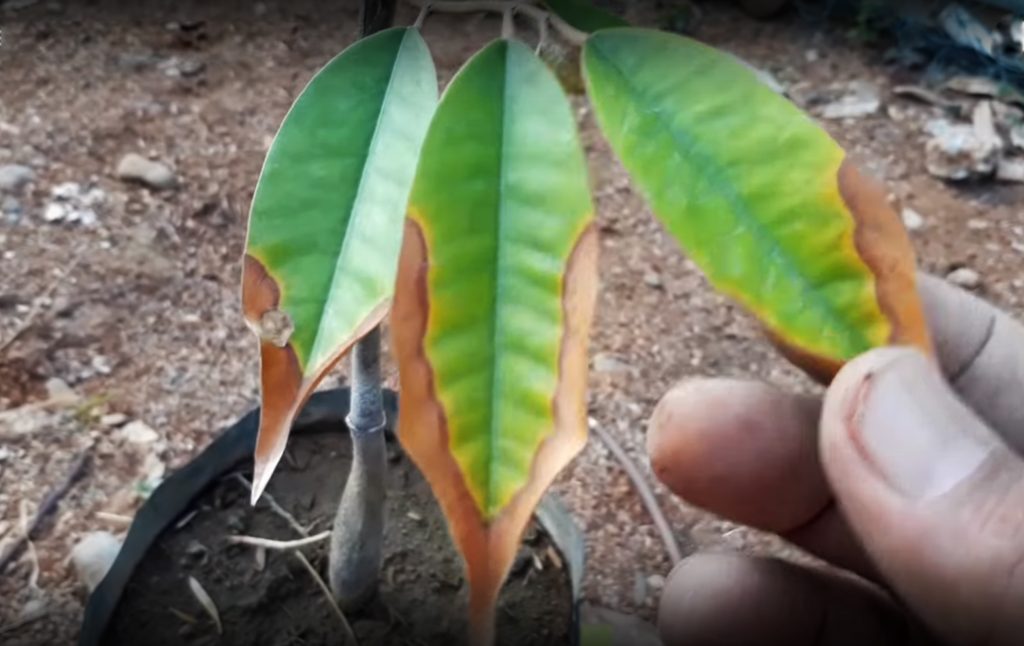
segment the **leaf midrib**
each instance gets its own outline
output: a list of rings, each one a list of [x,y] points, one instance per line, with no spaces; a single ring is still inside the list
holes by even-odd
[[[380,136],[380,128],[395,82],[396,72],[409,34],[406,32],[397,48],[387,86],[382,96],[370,143],[363,164],[348,220],[337,257],[327,295],[318,315],[317,330],[312,348],[309,354],[310,358],[319,358],[321,348],[326,317],[324,315],[328,308],[328,302],[334,297],[337,284],[343,274],[341,267],[350,250],[350,232],[357,227],[364,187],[368,174],[367,170],[375,156]],[[306,371],[311,372],[318,370],[318,366],[308,365]]]
[[[501,109],[501,126],[499,147],[498,168],[497,225],[495,229],[495,265],[492,337],[491,339],[494,356],[490,387],[490,405],[491,413],[489,423],[485,492],[485,514],[490,516],[494,507],[497,503],[494,487],[497,458],[496,454],[497,436],[500,431],[498,405],[502,384],[502,375],[500,354],[498,350],[500,340],[503,336],[502,318],[500,315],[505,258],[503,252],[506,176],[506,139],[508,126],[509,76],[509,60],[512,54],[512,45],[506,42],[505,47]]]

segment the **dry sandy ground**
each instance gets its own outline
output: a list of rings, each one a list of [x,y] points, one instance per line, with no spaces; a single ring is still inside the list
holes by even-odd
[[[134,11],[40,1],[24,10],[4,13],[0,58],[0,162],[31,165],[37,176],[20,200],[22,215],[0,219],[0,339],[6,339],[31,316],[34,322],[0,358],[0,411],[47,399],[46,381],[57,377],[80,397],[75,405],[21,410],[5,418],[0,454],[0,543],[18,535],[21,507],[30,515],[47,491],[63,479],[77,453],[91,446],[88,468],[35,543],[39,564],[38,590],[31,585],[32,560],[24,556],[0,578],[0,631],[34,609],[44,608],[47,616],[0,637],[6,643],[68,643],[76,633],[83,596],[66,558],[82,533],[100,528],[120,533],[150,480],[188,460],[222,428],[257,403],[256,347],[239,314],[239,271],[247,208],[265,150],[294,94],[317,68],[355,36],[355,11],[336,2],[184,3],[172,11],[147,2]],[[704,375],[756,378],[799,389],[814,388],[765,344],[750,319],[709,289],[704,279],[651,217],[579,103],[596,192],[602,235],[602,290],[594,342],[590,416],[622,443],[653,484],[643,453],[646,420],[661,394],[678,380]],[[833,27],[792,20],[758,24],[725,7],[708,10],[699,37],[728,48],[771,72],[786,86],[819,89],[863,79],[880,86],[885,108],[873,116],[825,125],[865,167],[888,182],[894,202],[922,213],[926,225],[913,235],[924,268],[939,273],[966,265],[981,274],[980,293],[1019,315],[1024,314],[1024,189],[991,183],[951,188],[924,170],[922,122],[937,109],[892,96],[891,87],[919,77],[883,62],[881,48],[866,46]],[[669,561],[650,519],[625,475],[603,445],[594,440],[556,486],[571,507],[588,538],[587,600],[651,617]],[[686,505],[655,488],[684,551],[720,547],[779,552],[782,544]],[[497,22],[470,17],[442,17],[428,23],[427,34],[445,80],[479,44],[497,34]],[[94,224],[46,222],[42,216],[54,186],[66,182],[102,189]],[[180,179],[179,189],[156,191],[118,181],[113,170],[121,156],[132,151],[169,163]],[[112,412],[146,423],[157,435],[131,443],[108,416]],[[651,23],[654,10],[634,8],[634,20]]]

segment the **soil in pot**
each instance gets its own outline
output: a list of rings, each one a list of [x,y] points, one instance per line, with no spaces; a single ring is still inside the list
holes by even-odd
[[[249,473],[227,474],[198,500],[189,512],[159,538],[135,571],[104,637],[107,646],[232,645],[343,644],[343,629],[323,593],[299,559],[291,552],[266,550],[228,543],[227,536],[241,534],[279,540],[300,538],[296,530],[263,498],[254,509],[249,503],[249,490],[237,475]],[[467,586],[463,578],[461,561],[449,538],[442,515],[422,475],[395,447],[389,447],[388,525],[379,595],[364,611],[347,616],[361,646],[393,645],[450,646],[465,643]],[[549,537],[536,526],[530,528],[501,596],[497,617],[497,644],[513,646],[568,644],[572,601],[568,575]],[[287,452],[268,488],[269,495],[312,535],[329,529],[351,461],[350,437],[336,432],[293,433]],[[194,577],[215,603],[222,625],[221,633],[189,588],[188,577]],[[326,581],[327,541],[302,550]]]

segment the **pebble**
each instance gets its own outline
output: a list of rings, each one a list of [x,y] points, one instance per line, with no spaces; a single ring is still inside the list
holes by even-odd
[[[874,114],[879,111],[881,104],[880,92],[876,86],[866,81],[854,81],[849,84],[847,93],[837,100],[823,106],[821,110],[822,118],[831,120],[840,119],[860,118]]]
[[[177,185],[177,178],[168,166],[158,161],[153,161],[134,153],[129,153],[122,158],[117,167],[116,174],[120,179],[128,181],[137,181],[155,189],[168,189]]]
[[[91,360],[90,364],[95,373],[102,375],[110,375],[112,368],[109,358],[103,355],[95,355]]]
[[[666,581],[664,576],[656,574],[647,577],[647,584],[651,589],[656,590],[660,590],[664,588]]]
[[[135,420],[127,424],[119,430],[119,434],[121,438],[130,443],[137,444],[150,444],[156,442],[159,438],[158,433],[145,423],[139,420]]]
[[[926,142],[925,155],[925,165],[930,174],[939,178],[957,181],[991,176],[995,170],[1001,152],[998,141],[980,135],[973,125],[949,122],[946,118],[929,121],[925,128],[932,137]]]
[[[593,359],[593,365],[595,372],[602,373],[616,373],[629,372],[631,369],[630,365],[614,356],[606,353],[597,353]]]
[[[186,58],[171,57],[159,63],[159,68],[163,71],[166,76],[173,78],[189,77],[197,75],[206,69],[205,63],[200,59],[192,57]]]
[[[1020,183],[1024,183],[1024,159],[1018,158],[1004,158],[999,161],[996,171],[996,178],[1002,181]]]
[[[24,622],[30,622],[40,618],[48,612],[48,605],[45,598],[41,597],[36,597],[26,602],[22,608],[17,621]]]
[[[66,205],[60,202],[51,202],[46,207],[43,213],[43,220],[50,223],[59,222],[65,220],[67,217],[69,209]]]
[[[121,542],[111,533],[104,531],[96,531],[87,534],[75,544],[71,551],[71,560],[79,579],[86,587],[89,592],[93,591],[100,583],[114,562],[121,547]]]
[[[644,275],[643,279],[645,284],[650,287],[655,288],[660,288],[664,285],[660,275],[658,273],[651,271],[647,271]]]
[[[923,228],[925,224],[924,218],[917,212],[909,208],[903,208],[901,215],[902,219],[905,226],[908,230],[913,231],[919,230]]]
[[[128,421],[128,417],[122,413],[109,413],[102,416],[99,421],[102,426],[109,427],[116,427],[124,425]]]
[[[49,379],[45,383],[45,387],[49,398],[54,399],[69,396],[74,396],[74,392],[70,386],[63,380],[59,378],[54,377]]]
[[[93,187],[87,190],[78,182],[64,182],[55,186],[51,190],[51,200],[44,209],[42,216],[43,220],[49,223],[65,222],[70,223],[80,223],[86,226],[92,226],[99,220],[94,208],[104,202],[106,198],[106,193],[98,187]]]
[[[0,165],[0,192],[17,193],[27,184],[35,180],[35,172],[29,167],[18,164],[8,164],[4,165]]]
[[[4,197],[2,201],[0,201],[0,211],[2,211],[8,223],[17,223],[20,219],[23,211],[22,206],[19,200],[12,196],[9,195]]]
[[[961,267],[950,272],[946,277],[947,281],[962,288],[973,290],[979,287],[981,283],[981,276],[975,271],[966,267]]]

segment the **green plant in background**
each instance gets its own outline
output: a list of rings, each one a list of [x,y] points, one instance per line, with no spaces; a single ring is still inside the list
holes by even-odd
[[[345,608],[355,608],[375,590],[383,532],[384,470],[378,325],[392,306],[390,326],[400,377],[399,439],[435,492],[466,565],[473,642],[491,643],[496,599],[535,506],[558,472],[579,452],[586,440],[587,342],[597,290],[597,238],[585,162],[569,100],[540,55],[553,41],[576,53],[599,126],[659,219],[715,285],[758,317],[779,347],[814,375],[827,379],[848,359],[874,346],[896,342],[931,348],[914,282],[914,260],[908,238],[880,188],[857,171],[829,135],[732,57],[685,37],[631,27],[582,0],[549,0],[543,5],[495,1],[425,3],[414,27],[389,29],[354,44],[317,74],[289,112],[269,152],[253,201],[243,280],[244,317],[260,338],[262,417],[255,458],[254,501],[270,479],[297,411],[328,370],[353,347],[351,427],[354,447],[353,467],[335,519],[329,565],[332,591]],[[503,36],[470,58],[437,101],[437,78],[419,29],[432,11],[490,11],[504,14]],[[516,36],[516,14],[534,24],[539,38],[534,51]],[[368,2],[365,16],[379,15],[379,2]]]

